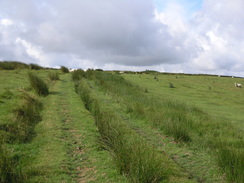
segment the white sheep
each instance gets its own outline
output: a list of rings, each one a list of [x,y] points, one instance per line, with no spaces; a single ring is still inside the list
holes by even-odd
[[[235,86],[241,88],[243,86],[239,83],[235,83]]]

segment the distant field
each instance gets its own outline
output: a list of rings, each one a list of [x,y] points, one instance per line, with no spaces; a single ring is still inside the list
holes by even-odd
[[[17,63],[9,64],[3,63],[4,67],[12,70],[0,70],[0,182],[134,182],[138,183],[145,182],[151,183],[156,182],[172,183],[185,182],[243,182],[244,161],[243,157],[244,149],[243,143],[244,117],[244,88],[235,88],[234,83],[244,83],[244,79],[203,75],[165,74],[154,73],[132,74],[123,74],[90,70],[86,71],[80,70],[70,73],[64,67],[59,70],[53,70],[41,68],[35,65],[31,67]],[[30,83],[30,77],[36,78],[35,84],[44,82],[48,87],[48,93],[43,94]]]
[[[166,98],[198,107],[214,117],[222,119],[232,123],[244,130],[244,88],[238,88],[234,86],[234,83],[244,83],[244,78],[219,77],[215,76],[201,75],[200,76],[194,75],[184,75],[180,74],[176,75],[166,74],[155,74],[150,75],[144,74],[126,74],[122,76],[128,80],[148,90],[150,95],[160,98]],[[174,88],[169,88],[169,83],[173,83]],[[156,79],[154,79],[156,75]]]

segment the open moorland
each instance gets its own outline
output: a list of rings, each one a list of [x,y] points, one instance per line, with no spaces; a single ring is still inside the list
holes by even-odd
[[[115,183],[113,182],[154,183],[161,182],[168,183],[215,182],[224,183],[233,182],[240,183],[244,182],[244,145],[243,141],[244,121],[244,90],[234,85],[236,83],[244,84],[244,79],[211,75],[195,75],[168,73],[161,73],[153,71],[133,72],[106,71],[89,69],[85,72],[81,69],[71,72],[64,66],[58,69],[43,68],[34,64],[25,64],[17,62],[0,62],[0,182],[67,182],[99,182]]]

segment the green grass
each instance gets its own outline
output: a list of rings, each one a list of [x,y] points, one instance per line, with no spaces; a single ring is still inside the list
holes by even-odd
[[[120,75],[91,70],[85,72],[81,70],[68,74],[59,75],[62,71],[40,70],[31,71],[39,78],[44,81],[49,89],[49,94],[45,97],[39,96],[31,86],[28,77],[29,69],[21,69],[16,67],[12,70],[0,70],[0,168],[1,182],[12,182],[16,180],[24,182],[171,182],[243,182],[243,111],[243,89],[234,87],[235,82],[242,83],[244,79],[209,76],[205,75],[197,76],[164,74],[148,71],[149,74],[124,74]],[[85,83],[83,88],[78,88],[82,84],[81,79]],[[53,79],[58,75],[59,80]]]
[[[63,66],[61,66],[61,72],[64,73],[69,73],[69,69],[67,67]]]
[[[168,178],[172,168],[169,164],[168,159],[156,153],[154,148],[148,144],[130,129],[117,114],[107,107],[99,105],[101,99],[97,99],[87,85],[82,81],[78,87],[78,92],[83,100],[87,109],[91,111],[94,116],[96,120],[96,124],[100,133],[102,140],[106,145],[114,154],[114,158],[117,166],[120,173],[125,175],[133,182],[160,182],[163,180]]]
[[[71,75],[61,75],[61,80],[48,82],[49,71],[36,71],[35,73],[49,84],[50,94],[44,98],[43,97],[35,96],[42,104],[43,108],[41,112],[41,121],[37,123],[34,130],[35,134],[31,140],[25,143],[16,143],[8,144],[4,143],[4,152],[11,152],[8,158],[9,171],[14,172],[11,173],[12,179],[8,178],[7,180],[15,180],[16,176],[20,183],[22,176],[25,182],[78,182],[82,181],[99,182],[126,182],[125,177],[118,175],[112,158],[107,151],[103,150],[97,140],[97,129],[94,120],[84,106],[84,105],[76,94],[71,79]],[[1,80],[8,76],[10,82],[0,83],[4,87],[0,89],[1,99],[5,102],[1,104],[1,124],[9,124],[12,111],[17,108],[16,103],[20,103],[20,107],[26,103],[26,98],[18,97],[23,92],[33,97],[34,93],[31,89],[27,91],[24,89],[29,88],[29,84],[27,74],[28,70],[21,70],[17,72],[1,72],[2,75]],[[5,156],[2,152],[0,162],[6,168],[7,164],[4,158]],[[0,130],[0,137],[5,135],[4,131]],[[16,174],[21,171],[20,175]],[[21,101],[23,98],[23,104]],[[4,112],[2,109],[6,109]]]
[[[180,101],[175,103],[184,103],[188,105],[196,106],[196,112],[197,116],[194,116],[194,111],[186,115],[192,116],[192,120],[198,125],[193,127],[193,132],[197,132],[199,134],[192,139],[197,143],[205,145],[204,144],[213,149],[213,157],[215,157],[220,167],[230,182],[232,181],[243,182],[243,175],[239,172],[243,172],[243,158],[240,158],[240,154],[243,154],[243,117],[242,113],[243,109],[242,105],[244,98],[242,90],[239,88],[234,87],[234,82],[244,80],[239,78],[219,78],[212,76],[191,76],[181,75],[177,77],[173,75],[157,75],[159,82],[153,82],[153,75],[124,75],[124,77],[132,82],[141,86],[149,91],[148,95],[151,96],[156,97],[160,100],[165,101],[163,100]],[[175,88],[166,87],[168,82],[173,82],[175,87]],[[226,150],[225,146],[232,147]],[[171,117],[175,114],[172,109],[172,113]],[[206,139],[206,143],[204,143],[204,139]],[[220,141],[224,142],[224,146]],[[183,117],[185,115],[179,115]]]
[[[220,146],[219,141],[223,141],[229,145],[234,145],[232,150],[235,155],[235,150],[239,148],[239,146],[243,144],[243,134],[232,124],[219,119],[217,120],[196,107],[192,107],[181,102],[177,102],[169,98],[159,98],[150,94],[150,88],[149,91],[149,95],[145,93],[143,88],[134,85],[119,76],[106,73],[93,72],[93,78],[103,91],[110,95],[123,100],[128,112],[136,119],[146,119],[152,127],[160,129],[164,133],[175,138],[174,139],[179,143],[188,143],[189,148],[195,146],[199,148],[203,147],[211,150],[213,154],[218,147]],[[238,161],[238,162],[233,169],[237,174],[241,171],[239,164],[243,165],[241,160],[234,156],[229,156],[230,161]],[[225,172],[228,164],[220,165],[220,167],[224,172],[228,180],[230,175]],[[239,182],[242,178],[241,174],[240,177],[234,180]],[[176,85],[175,88],[168,87],[168,89],[174,90],[178,88]],[[213,155],[217,160],[217,156]]]
[[[60,79],[59,76],[60,75],[56,72],[49,72],[48,77],[51,81],[55,81]]]
[[[233,123],[239,127],[244,128],[242,121],[243,121],[243,117],[242,113],[243,109],[244,96],[243,89],[238,88],[234,86],[235,82],[239,83],[243,83],[243,78],[220,77],[214,76],[196,76],[182,75],[180,74],[176,76],[168,74],[170,75],[160,74],[156,77],[160,80],[157,82],[153,79],[154,75],[138,74],[131,75],[125,74],[127,75],[123,75],[126,79],[147,89],[150,95],[163,99],[169,99],[174,101],[178,101],[192,106],[196,106],[216,118],[220,118],[228,121],[229,122]],[[175,88],[169,88],[168,82],[174,83]]]
[[[47,96],[49,93],[47,84],[39,77],[38,76],[34,74],[29,72],[28,74],[29,80],[30,83],[32,87],[39,96]]]
[[[28,69],[29,67],[29,65],[28,64],[20,63],[22,62],[12,61],[3,61],[1,62],[0,60],[0,70],[7,70],[22,69]]]

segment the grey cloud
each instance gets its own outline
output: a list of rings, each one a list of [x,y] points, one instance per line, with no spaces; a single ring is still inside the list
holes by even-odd
[[[175,68],[192,72],[196,69],[207,68],[213,68],[227,71],[229,67],[234,71],[239,69],[244,50],[244,33],[240,31],[244,28],[244,15],[240,7],[244,7],[244,1],[240,0],[235,0],[231,1],[225,0],[217,0],[213,2],[209,0],[204,1],[202,10],[200,10],[192,20],[184,24],[183,18],[182,21],[174,21],[174,19],[168,24],[155,19],[154,10],[154,6],[151,0],[80,0],[82,1],[74,0],[65,1],[55,0],[27,0],[23,1],[11,0],[6,1],[0,1],[0,19],[5,18],[13,21],[13,25],[6,27],[0,24],[0,59],[20,59],[28,62],[32,61],[50,66],[65,65],[73,66],[84,64],[100,67],[111,65],[131,68],[148,66],[155,67],[164,64],[170,69]],[[36,58],[27,53],[26,48],[20,44],[15,44],[18,38],[27,41],[37,52],[39,51],[40,58]],[[209,31],[226,42],[226,45],[222,46],[219,42],[214,42],[208,35]],[[215,67],[206,67],[206,63],[211,63]],[[183,22],[179,27],[177,22]],[[8,36],[4,35],[7,30]],[[205,61],[206,58],[210,60]]]
[[[89,59],[99,64],[114,63],[129,65],[155,65],[161,63],[173,63],[182,62],[186,56],[185,50],[179,51],[175,44],[181,45],[167,32],[167,26],[156,21],[153,14],[154,8],[151,1],[129,0],[106,0],[102,1],[98,0],[80,1],[73,0],[67,1],[35,1],[27,1],[19,6],[13,6],[13,13],[9,14],[11,19],[17,20],[23,23],[26,29],[21,35],[22,38],[37,46],[40,46],[45,53],[65,53],[78,55],[80,59]],[[11,7],[16,1],[11,0],[4,5],[8,7],[10,12]]]

